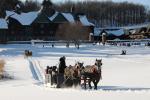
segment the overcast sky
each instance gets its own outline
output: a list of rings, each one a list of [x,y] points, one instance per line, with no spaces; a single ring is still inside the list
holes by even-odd
[[[150,7],[150,0],[111,0],[117,2],[121,2],[126,1],[134,3],[142,4]],[[55,3],[59,2],[62,3],[60,2],[71,1],[86,1],[84,0],[50,0]],[[96,0],[99,1],[112,1],[110,0]],[[38,0],[36,1],[40,1],[40,2],[44,0]],[[33,0],[35,1],[37,0]],[[23,0],[23,1],[24,1],[25,0]],[[92,0],[89,0],[90,1]],[[93,1],[94,1],[95,0],[93,0]],[[88,0],[87,0],[87,1],[88,1]]]

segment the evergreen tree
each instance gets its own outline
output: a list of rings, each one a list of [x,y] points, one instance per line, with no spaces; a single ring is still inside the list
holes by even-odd
[[[0,17],[5,17],[5,11],[8,10],[13,10],[15,8],[16,4],[20,2],[19,0],[0,0]]]
[[[22,8],[23,12],[35,11],[38,11],[40,9],[40,5],[39,2],[37,2],[30,0],[26,0],[24,3],[23,10]]]

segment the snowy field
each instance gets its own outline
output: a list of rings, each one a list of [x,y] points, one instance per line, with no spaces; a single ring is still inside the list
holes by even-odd
[[[126,47],[108,46],[94,45],[96,46],[90,45],[82,45],[80,49],[78,50],[72,46],[73,47],[67,48],[64,46],[56,46],[52,49],[49,45],[44,47],[41,45],[32,46],[28,44],[10,44],[6,45],[0,45],[0,58],[5,60],[6,64],[5,71],[11,75],[14,79],[10,80],[0,80],[0,99],[3,100],[51,100],[49,99],[58,100],[79,100],[83,99],[90,100],[150,100],[150,47],[138,46]],[[59,59],[62,56],[66,56],[66,65],[74,65],[76,61],[84,62],[84,65],[93,65],[96,59],[103,59],[102,74],[102,79],[98,85],[98,90],[84,90],[79,87],[77,88],[58,89],[46,87],[43,85],[44,79],[44,70],[47,65],[51,66],[58,65]],[[33,51],[33,57],[28,59],[24,57],[24,50],[26,49]],[[127,55],[120,55],[122,50],[127,50]]]

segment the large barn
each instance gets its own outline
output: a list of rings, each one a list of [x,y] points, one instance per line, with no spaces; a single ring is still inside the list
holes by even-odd
[[[88,21],[86,15],[82,14],[76,14],[72,12],[60,12],[56,11],[53,7],[53,5],[50,0],[44,0],[42,4],[41,9],[38,11],[34,11],[25,13],[21,11],[19,5],[17,5],[13,11],[6,11],[6,18],[2,20],[8,21],[7,22],[7,26],[9,27],[2,29],[0,27],[0,33],[5,30],[6,34],[5,32],[5,37],[3,37],[3,40],[10,41],[28,41],[34,39],[48,40],[51,41],[56,40],[56,33],[58,29],[59,26],[65,23],[79,23],[84,27],[88,28],[88,30],[85,37],[87,37],[86,40],[90,39],[88,38],[91,32],[92,34],[94,30],[94,24]],[[6,31],[5,29],[6,29],[8,30]],[[1,21],[0,23],[1,25]]]

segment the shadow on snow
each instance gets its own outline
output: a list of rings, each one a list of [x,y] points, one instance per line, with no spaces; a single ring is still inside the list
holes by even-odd
[[[130,87],[116,86],[98,86],[98,90],[109,91],[150,91],[150,88],[136,87]]]

